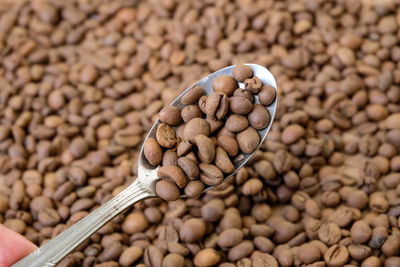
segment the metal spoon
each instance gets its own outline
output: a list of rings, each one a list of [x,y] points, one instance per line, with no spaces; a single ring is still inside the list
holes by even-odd
[[[116,216],[135,203],[146,198],[156,197],[155,188],[155,184],[158,179],[157,174],[158,167],[152,167],[143,156],[143,146],[139,155],[138,176],[136,180],[124,190],[88,215],[36,250],[32,253],[13,265],[15,267],[31,267],[54,266],[85,240]],[[183,107],[180,101],[183,95],[193,87],[199,85],[204,89],[207,95],[210,95],[213,91],[211,86],[213,81],[217,76],[224,75],[232,75],[232,70],[234,66],[229,66],[213,73],[203,78],[180,94],[171,104],[173,106]],[[253,74],[259,78],[263,84],[269,84],[276,89],[276,83],[272,74],[265,68],[259,65],[253,64],[245,64],[251,67]],[[274,102],[267,107],[270,115],[270,121],[268,125],[265,129],[258,131],[261,138],[260,146],[265,139],[274,119],[277,101],[275,97]],[[251,154],[245,154],[242,160],[234,163],[235,168],[235,172],[225,177],[225,180],[236,173],[250,158],[255,152]],[[159,119],[153,126],[146,137],[155,137],[156,129],[160,123]],[[239,83],[240,88],[244,88],[244,83]],[[256,96],[254,102],[259,103]],[[205,191],[211,188],[213,187],[207,187]]]

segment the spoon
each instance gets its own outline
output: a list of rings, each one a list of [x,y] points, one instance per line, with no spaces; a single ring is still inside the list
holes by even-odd
[[[42,246],[37,249],[32,253],[11,266],[18,267],[40,267],[44,266],[49,267],[54,266],[79,245],[108,222],[135,203],[141,200],[148,198],[157,197],[155,190],[155,185],[158,180],[157,171],[159,167],[154,167],[150,165],[144,157],[142,145],[139,158],[137,179],[129,186],[107,202]],[[221,75],[232,75],[232,70],[234,65],[221,69],[203,78],[188,88],[171,103],[171,106],[184,107],[180,100],[185,93],[195,86],[201,86],[207,95],[213,94],[212,83],[215,78]],[[275,79],[271,73],[265,68],[256,64],[244,64],[250,66],[254,76],[256,76],[261,80],[263,84],[269,84],[277,90]],[[261,141],[259,146],[263,143],[271,127],[275,114],[277,101],[275,96],[273,103],[267,107],[270,117],[270,121],[267,127],[258,131]],[[255,152],[251,154],[244,154],[242,159],[234,163],[235,171],[231,174],[224,177],[225,180],[236,173],[253,156]],[[153,125],[146,138],[155,137],[157,128],[161,122],[159,120]],[[240,88],[244,89],[244,83],[239,83]],[[257,95],[255,97],[255,103],[259,103]],[[213,187],[209,186],[204,191],[211,189]]]

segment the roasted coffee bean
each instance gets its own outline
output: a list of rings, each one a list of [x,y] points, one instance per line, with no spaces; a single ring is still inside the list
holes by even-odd
[[[262,82],[261,81],[258,77],[254,76],[256,77],[249,78],[245,80],[244,79],[245,90],[247,90],[253,93],[254,94],[258,94],[261,90],[262,86]]]
[[[216,265],[221,259],[221,257],[216,250],[215,250],[211,248],[205,248],[197,253],[195,256],[194,261],[194,265],[199,267],[202,266],[207,267]]]
[[[219,137],[218,136],[217,144],[227,152],[230,157],[233,157],[237,155],[239,151],[239,147],[238,143],[235,138],[229,136],[223,135]]]
[[[221,75],[214,79],[212,86],[213,90],[218,93],[223,93],[227,95],[228,97],[232,96],[236,88],[237,90],[238,86],[238,85],[236,81],[231,77],[227,75]]]
[[[333,245],[325,252],[324,257],[325,263],[326,261],[327,266],[332,267],[336,267],[343,266],[348,260],[349,254],[347,248],[343,246],[337,245]]]
[[[221,247],[232,247],[240,243],[243,239],[243,233],[241,230],[233,228],[231,228],[223,231],[218,237],[218,245]]]
[[[239,88],[235,90],[234,95],[234,96],[247,98],[250,102],[253,102],[254,98],[253,94],[249,91]]]
[[[196,136],[201,134],[207,136],[210,134],[210,125],[203,119],[199,118],[195,118],[191,120],[185,125],[184,134],[184,138],[192,143],[195,143],[195,138]]]
[[[171,106],[167,106],[160,111],[160,121],[168,124],[173,126],[178,125],[181,121],[182,119],[181,114],[181,110],[177,107]]]
[[[202,163],[211,163],[214,161],[216,152],[215,148],[215,144],[211,139],[201,133],[194,138],[196,145],[198,149],[198,157]]]
[[[152,166],[158,166],[161,162],[163,155],[162,149],[161,148],[157,141],[153,138],[148,138],[145,142],[143,146],[143,152],[145,157]]]
[[[196,105],[188,105],[183,108],[181,112],[181,116],[184,122],[186,123],[195,118],[203,118],[204,114],[203,116],[202,110]]]
[[[201,240],[204,235],[206,231],[206,226],[204,222],[200,219],[194,218],[188,220],[184,223],[180,229],[179,233],[180,239],[184,241],[184,242],[191,243],[196,242]]]
[[[174,182],[179,188],[183,188],[187,183],[187,179],[184,173],[181,168],[177,166],[170,165],[168,166],[163,166],[159,168],[157,172],[157,176],[160,178],[164,178],[169,179],[169,180]]]
[[[210,118],[219,120],[223,119],[226,115],[227,114],[229,105],[227,96],[225,94],[221,93],[211,93],[213,94],[209,95],[206,101],[205,108],[205,112]]]
[[[200,173],[200,180],[207,185],[211,185],[211,186],[220,184],[221,183],[223,178],[223,174],[221,170],[217,167],[213,165],[204,163],[200,163],[199,166],[201,172]]]
[[[257,130],[259,130],[263,129],[268,126],[270,120],[270,116],[268,112],[264,107],[259,104],[255,104],[253,105],[253,109],[248,115],[248,120],[251,126]]]
[[[185,157],[182,157],[178,159],[178,166],[183,170],[187,177],[191,180],[198,178],[199,174],[199,170],[195,162],[189,158]]]
[[[156,183],[156,193],[163,199],[169,201],[175,200],[179,198],[180,194],[178,187],[173,183],[169,181],[165,180],[162,179]]]
[[[257,131],[253,128],[252,127],[248,127],[247,129],[241,132],[237,135],[236,139],[239,145],[239,147],[244,153],[249,154],[253,153],[257,148],[259,145],[260,141],[260,137]]]
[[[216,149],[215,164],[222,172],[227,173],[233,173],[235,169],[235,168],[230,159],[228,155],[224,149],[220,147],[219,147]]]
[[[200,98],[200,97],[204,95],[204,90],[200,86],[196,86],[192,88],[181,98],[181,103],[184,105],[191,105],[196,103]]]
[[[252,111],[253,107],[252,103],[247,98],[240,96],[234,96],[229,99],[230,109],[232,112],[238,115],[246,115]]]
[[[244,130],[248,127],[249,123],[249,122],[245,116],[243,116],[234,114],[229,116],[225,124],[225,128],[234,133],[240,132]]]
[[[172,128],[168,125],[164,123],[161,123],[158,127],[156,133],[156,137],[157,141],[160,145],[161,146],[166,148],[170,148],[176,145],[177,141],[175,132],[173,128]]]
[[[236,65],[232,70],[232,75],[235,80],[239,82],[243,82],[247,79],[251,77],[252,77],[253,73],[250,67],[245,65]]]
[[[139,247],[132,246],[124,250],[120,256],[119,260],[119,264],[121,264],[121,266],[129,266],[131,265],[139,259],[143,254],[143,249]]]
[[[196,180],[192,181],[189,181],[189,182],[186,186],[184,191],[186,195],[187,195],[192,198],[197,198],[202,193],[205,188],[204,184],[200,181]]]
[[[263,85],[261,90],[258,94],[258,98],[261,105],[267,106],[271,104],[275,99],[276,97],[276,93],[275,88],[269,85]]]
[[[303,263],[310,264],[315,262],[319,260],[321,255],[321,254],[320,250],[316,247],[310,244],[306,244],[308,243],[301,245],[299,248],[297,256],[298,256],[299,260],[303,262]]]

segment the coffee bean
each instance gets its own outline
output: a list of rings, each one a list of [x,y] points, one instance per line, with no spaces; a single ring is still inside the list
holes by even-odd
[[[184,265],[184,257],[178,254],[171,253],[173,254],[169,254],[165,257],[164,258],[162,265],[162,267],[183,267]]]
[[[248,127],[249,123],[249,122],[246,117],[234,114],[229,116],[225,124],[225,127],[230,131],[236,133],[236,132],[240,132],[244,130]]]
[[[253,106],[251,102],[246,98],[241,96],[234,96],[229,99],[230,109],[232,112],[238,115],[245,115],[251,112],[253,108]]]
[[[254,98],[253,94],[249,91],[239,88],[235,90],[234,95],[234,96],[247,98],[250,102],[253,102]]]
[[[179,188],[183,188],[187,183],[187,181],[186,177],[184,173],[180,167],[169,165],[171,166],[163,166],[158,169],[157,174],[159,178],[166,178],[175,183]]]
[[[182,225],[182,226],[179,232],[180,239],[184,241],[184,242],[191,243],[196,242],[201,240],[204,235],[206,231],[206,226],[202,220],[197,218],[193,218],[188,220]]]
[[[159,114],[160,114],[160,121],[168,124],[173,126],[178,125],[181,121],[182,120],[181,113],[180,109],[177,107],[171,106],[167,106],[161,110]]]
[[[125,219],[122,225],[122,228],[124,232],[131,234],[141,232],[148,228],[149,225],[143,213],[130,213]]]
[[[211,186],[220,184],[222,182],[223,176],[223,175],[220,169],[216,166],[204,163],[200,163],[199,166],[201,172],[200,173],[200,180],[207,185],[211,185]]]
[[[225,209],[225,205],[222,200],[218,199],[214,199],[212,200],[201,207],[201,214],[203,219],[208,222],[216,222],[221,219],[224,214]]]
[[[260,92],[258,94],[258,98],[261,105],[268,106],[274,101],[276,97],[276,93],[275,88],[269,85],[263,85]]]
[[[142,248],[133,246],[124,250],[120,256],[119,260],[119,264],[120,264],[123,266],[129,266],[133,264],[135,262],[143,255],[143,252]]]
[[[259,104],[255,104],[253,105],[253,109],[248,115],[248,120],[251,126],[257,130],[259,130],[263,129],[268,126],[270,120],[270,116],[268,112],[264,107]]]
[[[214,161],[216,152],[214,143],[211,139],[201,133],[194,138],[196,145],[198,149],[198,156],[201,162],[206,163],[211,163]]]
[[[318,231],[318,236],[320,240],[326,244],[326,245],[331,246],[338,243],[340,241],[341,237],[341,232],[339,227],[334,223],[325,223],[320,226],[320,227]]]
[[[235,169],[228,155],[224,149],[220,147],[219,146],[216,150],[215,164],[222,172],[227,173],[233,173]]]
[[[158,166],[161,162],[163,154],[160,146],[157,141],[153,138],[147,138],[143,146],[143,152],[145,157],[152,166]]]
[[[326,251],[324,255],[324,259],[327,264],[329,267],[342,266],[347,262],[349,255],[348,251],[346,247],[337,245],[333,245]]]
[[[236,81],[231,77],[227,75],[221,75],[214,79],[212,86],[213,90],[218,93],[223,93],[227,95],[228,97],[232,96],[236,88],[237,90],[238,86],[238,85]]]
[[[162,263],[164,258],[162,251],[158,247],[151,245],[145,249],[144,255],[143,255],[146,266],[155,267],[162,267]]]
[[[191,180],[198,178],[199,174],[199,170],[195,162],[192,160],[186,157],[182,157],[180,158],[179,158],[177,163],[179,167],[183,170],[187,177]]]
[[[156,133],[156,137],[157,141],[160,145],[161,146],[166,148],[170,148],[176,145],[177,141],[175,131],[169,125],[162,123],[158,126]]]
[[[248,256],[253,252],[254,248],[254,246],[252,242],[248,240],[245,240],[231,248],[229,251],[228,255],[228,259],[231,261],[236,261]]]
[[[187,123],[191,120],[195,118],[203,118],[204,115],[203,114],[201,109],[196,105],[188,105],[184,107],[181,112],[181,116],[184,122]]]
[[[252,127],[248,127],[247,129],[241,132],[237,135],[236,139],[239,145],[239,147],[244,153],[249,154],[253,153],[257,148],[260,142],[260,137],[256,130]]]
[[[163,155],[162,160],[162,165],[165,166],[175,166],[177,165],[178,157],[177,153],[175,151],[171,150],[166,150]]]
[[[161,180],[156,183],[156,191],[157,195],[161,197],[163,199],[169,201],[175,200],[179,198],[180,194],[178,187],[173,183],[169,181],[165,180]]]
[[[195,256],[194,261],[194,265],[196,266],[207,267],[212,266],[216,264],[220,261],[221,257],[216,250],[215,250],[211,248],[205,248],[197,253]]]
[[[352,240],[356,243],[366,243],[370,239],[372,232],[371,228],[370,228],[366,222],[362,221],[358,221],[354,223],[351,228],[351,236]]]
[[[187,195],[192,198],[196,198],[199,197],[205,188],[204,184],[200,181],[196,180],[192,181],[189,181],[189,182],[186,186],[184,191],[186,195]]]
[[[247,90],[253,93],[253,94],[257,94],[261,91],[262,85],[262,84],[261,80],[257,77],[251,77],[253,78],[249,78],[245,80],[244,79],[245,90]]]
[[[226,95],[222,93],[211,93],[213,94],[209,95],[206,101],[205,106],[205,112],[210,118],[219,120],[223,119],[226,115],[228,111],[229,104],[228,103],[228,99]]]
[[[207,136],[209,135],[210,131],[210,127],[208,123],[203,119],[199,118],[194,118],[187,123],[184,130],[184,138],[192,143],[195,143],[195,140],[194,140],[196,136],[201,134]]]
[[[221,233],[218,237],[218,245],[221,247],[232,247],[238,244],[242,241],[243,237],[243,233],[241,230],[233,228],[229,229],[227,229],[222,232]]]
[[[247,79],[251,77],[252,77],[253,73],[250,67],[245,65],[236,65],[232,70],[232,75],[235,80],[239,82],[244,82],[246,78]]]
[[[200,86],[196,86],[192,88],[181,98],[181,103],[184,105],[191,105],[196,103],[200,98],[200,97],[204,95],[204,90]]]

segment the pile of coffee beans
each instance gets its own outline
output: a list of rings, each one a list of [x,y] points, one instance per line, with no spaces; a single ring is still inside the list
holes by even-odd
[[[163,199],[169,201],[175,200],[184,194],[193,198],[200,196],[206,186],[215,186],[220,184],[226,176],[232,174],[236,170],[234,163],[241,161],[248,155],[254,153],[260,144],[261,138],[258,131],[266,128],[270,121],[270,114],[265,107],[272,104],[276,96],[275,88],[267,84],[263,85],[260,79],[253,75],[252,69],[246,65],[237,65],[232,70],[232,76],[226,75],[221,75],[212,80],[212,87],[213,93],[207,96],[202,86],[195,86],[184,93],[181,99],[182,109],[177,106],[167,106],[160,111],[160,123],[157,127],[156,138],[150,137],[144,141],[143,151],[144,155],[150,165],[155,167],[161,165],[157,173],[160,179],[156,184],[156,193]],[[238,87],[242,85],[243,89]],[[253,103],[255,99],[257,103]]]
[[[238,0],[232,1],[124,0],[14,1],[2,0],[0,6],[0,223],[24,236],[39,246],[58,234],[121,191],[136,178],[139,152],[147,132],[161,116],[160,111],[169,105],[183,90],[202,77],[226,66],[254,63],[267,67],[278,81],[277,111],[267,138],[250,162],[230,179],[196,198],[171,201],[147,198],[108,223],[61,262],[58,266],[111,267],[117,266],[158,267],[213,266],[225,267],[294,266],[335,266],[389,267],[400,266],[400,65],[399,4],[395,1],[354,0],[350,1],[330,1],[308,0],[300,1]]]

